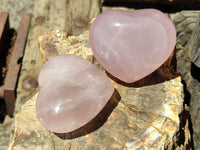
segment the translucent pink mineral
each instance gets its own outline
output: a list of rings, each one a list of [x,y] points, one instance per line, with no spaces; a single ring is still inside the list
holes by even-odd
[[[105,74],[88,61],[78,56],[72,55],[62,55],[54,58],[48,61],[43,67],[40,72],[38,80],[40,89],[36,104],[36,112],[38,119],[43,126],[49,130],[58,133],[63,133],[70,132],[77,129],[81,127],[87,123],[95,117],[102,109],[106,104],[110,98],[113,93],[114,89],[109,78],[107,78]]]
[[[95,57],[104,68],[113,75],[123,81],[129,83],[134,82],[143,78],[151,73],[161,66],[165,62],[172,52],[174,48],[176,41],[176,33],[175,28],[173,24],[169,18],[163,13],[157,10],[153,9],[145,9],[141,10],[131,11],[115,10],[111,10],[101,14],[96,19],[92,25],[90,31],[90,44],[93,51]]]

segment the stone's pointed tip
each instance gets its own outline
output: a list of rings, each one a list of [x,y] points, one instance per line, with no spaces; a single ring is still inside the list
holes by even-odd
[[[104,68],[105,69],[114,76],[125,82],[129,83],[137,81],[145,77],[150,74],[161,66],[168,58],[172,52],[174,48],[176,41],[176,31],[174,26],[170,19],[166,15],[160,11],[155,9],[143,9],[141,10],[132,11],[116,10],[110,10],[103,13],[95,20],[91,27],[89,37],[90,44],[95,57]]]
[[[114,88],[111,83],[111,81],[107,78],[105,74],[98,69],[92,64],[88,61],[78,56],[72,55],[61,55],[49,60],[43,67],[39,75],[39,79],[40,91],[37,100],[36,107],[36,111],[38,119],[43,126],[49,130],[58,133],[64,133],[73,131],[83,126],[93,119],[103,108],[109,100],[114,92]]]

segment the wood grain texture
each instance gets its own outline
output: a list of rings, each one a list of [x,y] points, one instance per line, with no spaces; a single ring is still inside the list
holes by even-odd
[[[188,47],[189,56],[194,64],[200,68],[200,41],[199,43],[200,39],[200,13],[197,19],[198,20],[197,23],[196,27],[194,29],[193,34],[189,42],[188,43],[187,47]]]
[[[196,47],[193,44],[197,42],[196,36],[191,36],[195,34],[198,35],[199,31],[193,34],[194,30],[196,32],[195,27],[197,25],[199,17],[199,11],[184,11],[179,13],[175,14],[174,18],[174,22],[176,26],[177,34],[178,38],[176,47],[177,49],[177,69],[181,74],[185,84],[185,102],[189,105],[192,124],[193,135],[194,149],[199,149],[200,145],[199,141],[200,137],[200,115],[199,117],[200,109],[200,100],[199,102],[200,94],[200,83],[199,76],[200,74],[195,74],[198,73],[198,67],[194,68],[191,55],[191,50],[194,51]],[[198,55],[198,53],[195,54]]]
[[[1,125],[0,123],[0,136],[1,134],[0,139],[0,150],[7,150],[9,145],[10,137],[11,132],[13,131],[12,128],[14,121],[14,119],[7,116],[6,116],[4,121]]]

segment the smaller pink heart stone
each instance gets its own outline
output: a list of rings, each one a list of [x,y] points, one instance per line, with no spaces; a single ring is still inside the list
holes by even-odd
[[[39,84],[40,89],[36,104],[36,112],[38,119],[43,126],[49,130],[58,133],[63,133],[70,132],[79,128],[86,124],[94,118],[103,108],[109,100],[113,93],[114,89],[108,77],[102,72],[92,64],[88,61],[78,56],[74,55],[61,55],[51,59],[45,64],[41,70],[38,78]]]
[[[117,10],[113,10],[107,11],[98,16],[92,25],[90,31],[90,36],[89,38],[91,47],[95,57],[104,68],[113,75],[123,81],[129,83],[134,82],[143,78],[151,73],[161,66],[168,58],[172,52],[174,48],[176,41],[176,31],[174,26],[170,19],[163,13],[157,10],[153,9],[142,9],[144,10],[129,11]]]

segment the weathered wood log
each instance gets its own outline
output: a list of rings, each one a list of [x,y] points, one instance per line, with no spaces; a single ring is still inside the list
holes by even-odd
[[[190,57],[192,62],[197,66],[200,68],[200,12],[199,15],[197,19],[197,24],[195,28],[194,29],[193,34],[191,38],[188,43],[187,48],[188,48],[189,56]]]
[[[185,84],[185,102],[189,105],[192,125],[192,130],[193,130],[192,134],[194,145],[194,150],[199,149],[200,145],[199,141],[200,137],[200,115],[199,117],[200,109],[200,100],[199,102],[200,94],[200,75],[198,66],[200,61],[199,54],[200,54],[199,47],[199,36],[200,32],[199,27],[198,21],[199,23],[199,16],[200,12],[199,11],[193,12],[195,11],[185,11],[175,14],[174,21],[175,24],[177,29],[177,34],[178,38],[176,48],[177,46],[177,70],[180,72]],[[196,25],[196,30],[195,28]]]
[[[7,150],[9,145],[11,130],[12,132],[12,127],[14,120],[15,119],[8,117],[10,116],[6,116],[3,123],[0,124],[0,136],[1,134],[0,139],[0,150]]]

